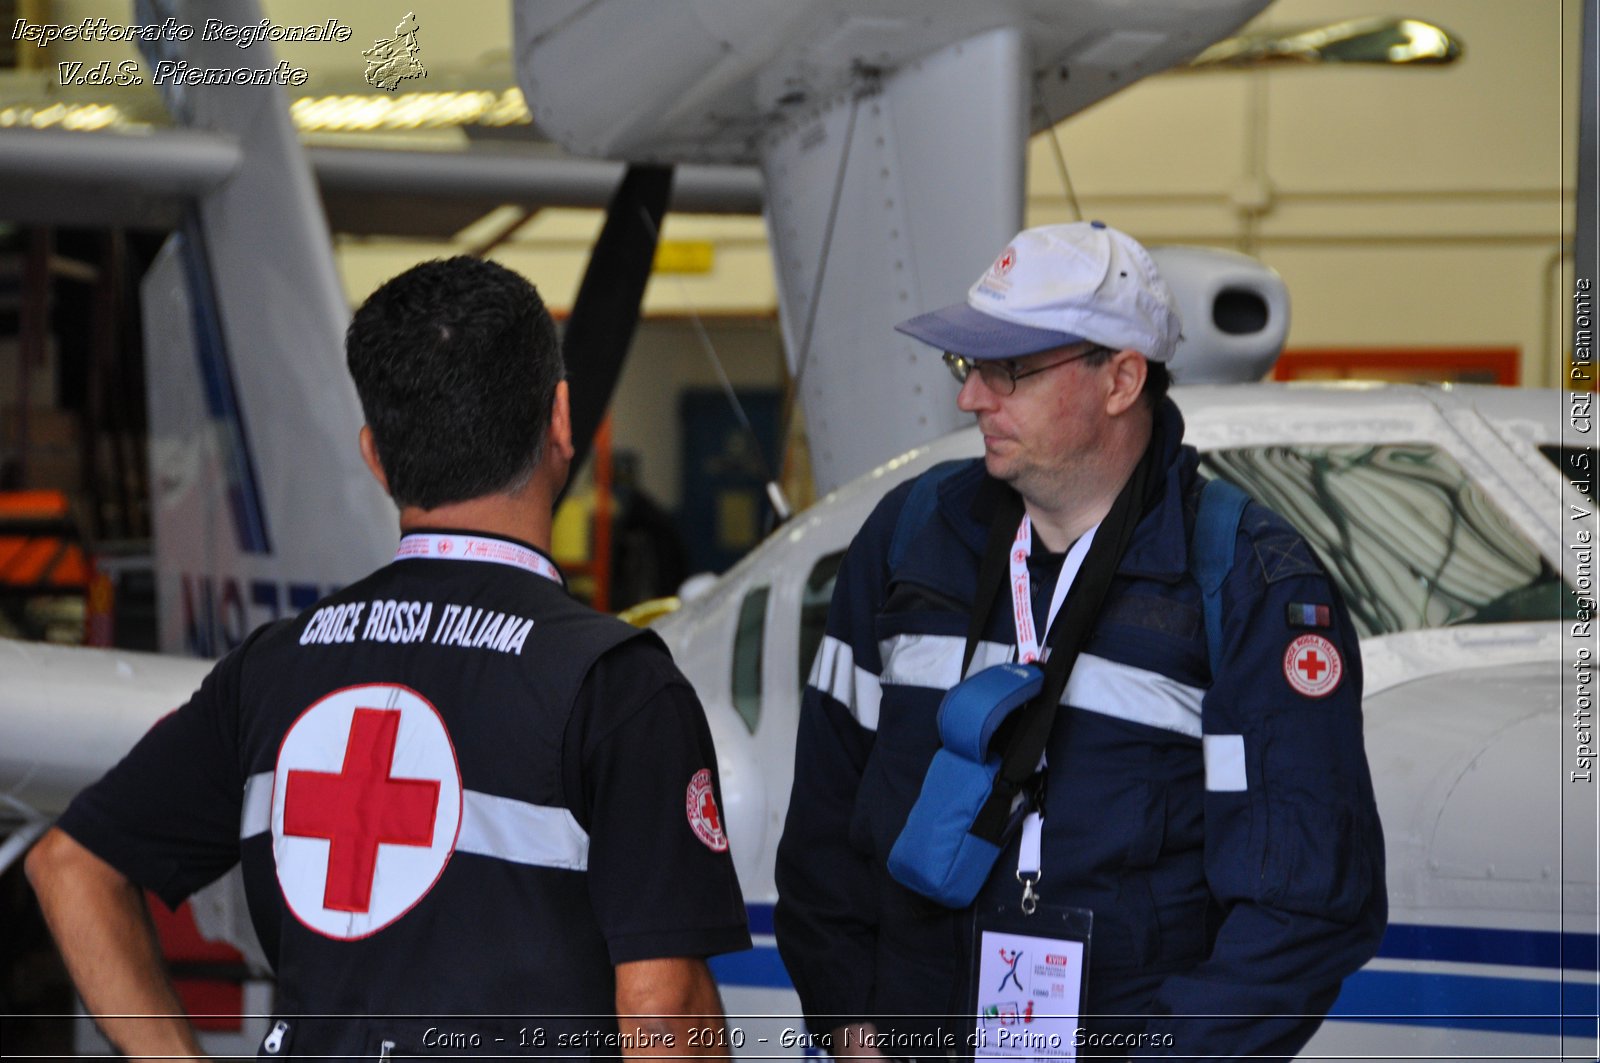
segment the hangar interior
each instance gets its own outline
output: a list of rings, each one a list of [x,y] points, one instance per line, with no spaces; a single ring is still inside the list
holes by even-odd
[[[1151,244],[1193,244],[1250,253],[1283,275],[1294,304],[1281,378],[1494,383],[1516,388],[1571,385],[1574,266],[1584,235],[1578,199],[1584,0],[1415,0],[1392,10],[1350,0],[1278,0],[1241,33],[1258,41],[1314,37],[1318,28],[1406,17],[1443,30],[1460,50],[1450,63],[1303,61],[1175,70],[1149,77],[1030,140],[1023,205],[1027,225],[1100,217]],[[14,27],[131,18],[131,6],[94,0],[0,0],[0,189],[0,635],[154,649],[148,408],[164,384],[147,378],[139,284],[179,219],[171,186],[130,195],[95,182],[146,134],[173,127],[154,90],[66,81],[136,60],[132,45],[21,41]],[[614,609],[674,588],[688,572],[726,569],[772,527],[765,482],[776,478],[797,508],[814,497],[801,418],[797,417],[757,173],[679,174],[689,208],[669,213],[609,419],[558,520],[555,553],[597,604]],[[281,59],[310,73],[305,86],[285,90],[331,231],[341,306],[354,307],[383,280],[426,258],[485,254],[531,278],[560,320],[569,319],[621,167],[578,161],[539,137],[517,86],[508,5],[475,5],[470,19],[440,0],[340,12],[357,44],[394,38],[408,10],[424,72],[383,91],[365,82],[361,62],[314,42],[276,44]],[[786,603],[817,631],[781,674],[761,671],[764,609],[787,600],[764,584],[728,600],[738,613],[732,668],[736,707],[753,737],[764,683],[797,688],[819,635],[824,579]],[[8,1008],[62,1011],[66,989],[35,914],[0,944],[0,994]],[[91,160],[70,182],[17,181],[13,134],[38,131],[81,137]],[[1367,35],[1365,58],[1404,59],[1439,40],[1390,30]],[[327,7],[298,0],[262,0],[263,14],[278,25],[323,23]],[[1477,737],[1455,717],[1413,744],[1478,756]],[[1448,666],[1503,665],[1511,651],[1465,641]],[[20,912],[33,903],[18,873],[0,876],[0,911]],[[1485,690],[1509,703],[1541,661]],[[1558,582],[1531,546],[1527,567],[1543,590]],[[1515,810],[1522,779],[1483,804]],[[1486,815],[1476,811],[1458,836],[1476,839]],[[1394,652],[1381,659],[1393,673],[1417,663]],[[1477,725],[1497,734],[1501,718],[1484,709]],[[1374,542],[1390,529],[1387,512],[1372,524]],[[235,959],[190,955],[200,969]],[[807,575],[838,568],[834,551]],[[1458,677],[1451,705],[1472,694]],[[950,386],[941,368],[929,387]]]
[[[1190,243],[1252,253],[1284,276],[1293,300],[1291,332],[1279,376],[1469,381],[1557,387],[1568,371],[1582,0],[1420,0],[1394,13],[1446,30],[1461,51],[1449,64],[1306,63],[1181,69],[1154,76],[1031,139],[1024,214],[1029,225],[1086,217],[1106,219],[1151,244]],[[509,7],[495,4],[464,20],[443,3],[413,4],[423,74],[386,93],[363,83],[362,70],[314,41],[277,44],[278,56],[311,72],[306,87],[285,89],[319,181],[345,298],[353,307],[382,280],[425,258],[484,253],[532,278],[560,319],[569,311],[602,221],[609,174],[554,195],[552,181],[505,179],[505,168],[568,164],[532,127],[512,69]],[[801,424],[794,418],[768,243],[753,171],[709,213],[670,212],[643,305],[643,318],[613,402],[601,488],[640,494],[661,535],[681,541],[680,555],[634,562],[641,588],[600,594],[607,605],[626,605],[694,570],[720,570],[757,541],[771,520],[760,482],[777,475],[797,504],[811,498]],[[105,202],[89,189],[79,225],[43,220],[26,194],[0,207],[0,409],[4,409],[3,487],[63,491],[70,507],[48,519],[78,529],[103,558],[133,554],[147,535],[137,281],[173,220],[159,205]],[[64,64],[134,60],[133,44],[7,41],[0,59],[0,126],[79,129],[87,139],[170,125],[153,88],[61,84]],[[1279,0],[1243,31],[1279,35],[1375,14],[1352,0]],[[581,472],[556,545],[580,569],[592,553],[593,466]],[[4,23],[68,24],[109,12],[94,0],[6,0]],[[311,3],[268,0],[263,12],[277,24],[314,23],[325,13]],[[343,18],[359,41],[393,34],[388,12],[368,8]],[[405,177],[416,166],[455,175],[445,182]],[[746,400],[738,412],[725,399],[730,387]],[[727,489],[703,495],[708,474]]]

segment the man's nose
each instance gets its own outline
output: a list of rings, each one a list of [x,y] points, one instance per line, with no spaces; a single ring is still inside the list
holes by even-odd
[[[990,408],[995,404],[995,393],[983,382],[982,374],[973,369],[962,384],[957,397],[958,410],[969,413]]]

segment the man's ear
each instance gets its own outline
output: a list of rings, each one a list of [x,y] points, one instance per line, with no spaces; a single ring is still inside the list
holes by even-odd
[[[363,425],[359,432],[358,440],[360,452],[365,464],[386,495],[390,494],[387,477],[378,454],[374,436],[370,426]]]
[[[1147,359],[1141,354],[1132,350],[1121,350],[1110,359],[1112,369],[1111,386],[1106,398],[1106,412],[1112,416],[1120,415],[1139,401],[1148,372]]]
[[[559,457],[564,465],[569,464],[575,453],[572,437],[572,429],[568,383],[563,379],[557,383],[551,414],[551,419],[546,441],[546,445],[554,455]]]

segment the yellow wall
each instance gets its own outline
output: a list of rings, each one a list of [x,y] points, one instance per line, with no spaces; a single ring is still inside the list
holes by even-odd
[[[1444,68],[1321,67],[1254,72],[1160,75],[1061,125],[1061,142],[1082,207],[1153,242],[1197,242],[1252,251],[1284,274],[1294,302],[1290,346],[1511,344],[1523,350],[1523,382],[1552,386],[1566,341],[1553,346],[1549,328],[1567,285],[1553,270],[1573,221],[1561,195],[1576,181],[1575,134],[1581,11],[1580,0],[1425,0],[1404,5],[1403,14],[1436,22],[1465,41],[1464,58]],[[1045,138],[1038,137],[1030,158],[1029,222],[1070,219],[1057,164]],[[1255,25],[1300,26],[1372,13],[1372,6],[1340,0],[1281,0]]]

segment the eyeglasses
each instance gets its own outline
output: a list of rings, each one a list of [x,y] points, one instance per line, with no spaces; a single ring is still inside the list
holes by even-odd
[[[1113,353],[1110,348],[1098,345],[1092,345],[1084,351],[1060,361],[1038,368],[1019,372],[1016,361],[1009,360],[975,360],[950,352],[944,352],[943,360],[957,382],[964,384],[972,372],[976,371],[985,387],[999,396],[1009,396],[1015,392],[1017,381],[1101,353]]]

